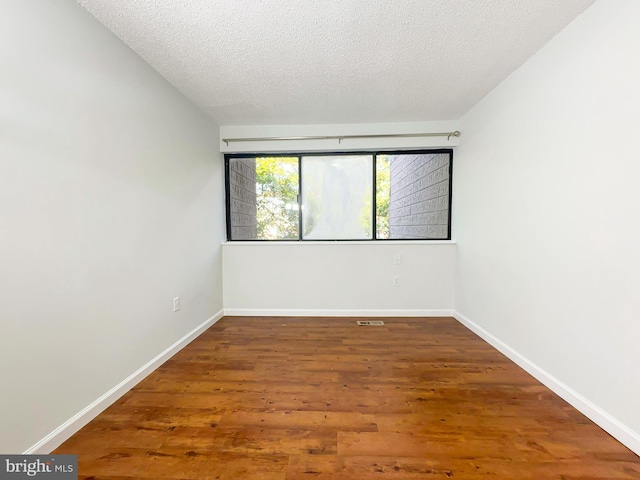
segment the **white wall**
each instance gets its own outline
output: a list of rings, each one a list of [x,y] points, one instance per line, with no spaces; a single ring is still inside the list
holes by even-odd
[[[350,242],[255,243],[236,242],[223,244],[224,296],[225,314],[315,315],[409,315],[450,314],[453,307],[455,246],[452,242],[416,243],[400,242],[378,243]],[[394,276],[400,276],[400,284],[395,286],[391,283]],[[395,255],[400,255],[400,265],[393,264]]]
[[[426,315],[451,314],[453,307],[455,251],[454,242],[252,242],[231,242],[223,245],[224,297],[225,313],[243,315]],[[448,132],[458,130],[458,121],[391,123],[386,124],[225,126],[220,127],[220,138],[251,138],[317,135],[364,135],[384,133]],[[312,140],[247,142],[220,144],[221,152],[326,151],[392,149],[450,148],[458,144],[458,137],[409,137],[399,138],[334,140]],[[400,275],[400,285],[392,286],[392,277]],[[401,265],[393,265],[394,255],[401,255]]]
[[[0,374],[0,453],[21,453],[222,308],[220,244],[224,233],[222,163],[218,146],[217,127],[73,0],[5,0],[0,3]],[[172,313],[172,297],[182,297],[182,311]]]
[[[640,364],[640,222],[640,163],[636,139],[640,130],[640,65],[637,58],[640,51],[640,3],[635,0],[599,0],[461,119],[462,138],[454,161],[454,226],[458,243],[456,308],[462,315],[516,351],[576,394],[614,425],[619,420],[617,435],[640,453],[640,376],[637,371]]]
[[[223,245],[224,271],[224,305],[226,314],[247,315],[449,315],[453,310],[455,242],[269,242],[231,242]],[[225,126],[220,127],[220,138],[253,138],[316,135],[367,135],[383,133],[411,134],[421,132],[447,132],[458,130],[458,121],[373,124]],[[450,148],[458,144],[458,137],[410,137],[400,138],[334,140],[273,141],[220,144],[221,152],[290,152],[392,149]],[[395,254],[402,257],[402,265],[392,265]],[[392,286],[392,277],[400,275],[400,285]]]

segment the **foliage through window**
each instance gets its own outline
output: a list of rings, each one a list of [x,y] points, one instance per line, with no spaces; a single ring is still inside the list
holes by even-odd
[[[260,155],[230,154],[225,156],[227,191],[227,231],[229,240],[347,240],[450,239],[450,218],[452,150],[433,150],[427,151],[290,154],[284,155]]]

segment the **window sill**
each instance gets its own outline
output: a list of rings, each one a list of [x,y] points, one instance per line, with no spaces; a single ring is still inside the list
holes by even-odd
[[[407,245],[420,245],[424,246],[431,245],[457,245],[455,240],[366,240],[342,241],[338,240],[334,241],[300,241],[296,240],[288,241],[277,241],[229,241],[223,242],[223,246],[283,246],[294,246],[327,245],[353,245],[384,246]]]

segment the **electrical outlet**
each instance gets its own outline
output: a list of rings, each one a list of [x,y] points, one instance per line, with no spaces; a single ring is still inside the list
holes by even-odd
[[[173,300],[173,308],[174,312],[176,312],[181,309],[181,304],[180,297],[175,297]]]
[[[395,254],[393,257],[393,264],[396,265],[401,265],[402,258],[400,254]]]
[[[396,275],[397,276],[392,277],[392,284],[395,286],[399,286],[400,284],[400,276]]]

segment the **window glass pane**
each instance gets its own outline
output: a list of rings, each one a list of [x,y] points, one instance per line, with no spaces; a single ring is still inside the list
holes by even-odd
[[[274,156],[260,153],[245,159],[243,155],[226,155],[228,188],[227,193],[227,224],[229,240],[331,240],[408,239],[438,240],[450,238],[451,151],[428,151],[371,152],[355,154],[333,153]]]
[[[373,155],[342,156],[307,156],[302,158],[302,181],[303,239],[331,240],[348,239],[372,239]]]
[[[389,239],[389,210],[390,188],[390,161],[388,155],[378,155],[376,158],[376,239]]]
[[[298,157],[258,157],[256,158],[229,158],[229,171],[231,227],[231,240],[263,239],[268,240],[299,239],[299,215],[297,199],[299,184]]]
[[[388,155],[389,163],[389,194],[388,217],[389,239],[447,239],[449,235],[449,219],[450,155],[446,153],[428,154],[412,154]]]

